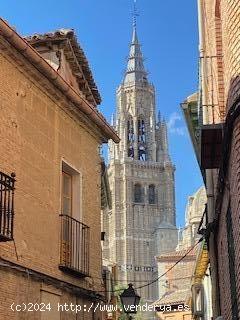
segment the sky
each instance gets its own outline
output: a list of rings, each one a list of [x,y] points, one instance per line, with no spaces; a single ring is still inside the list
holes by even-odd
[[[170,152],[172,160],[175,165],[177,226],[184,225],[185,208],[188,196],[194,193],[203,183],[180,107],[180,103],[188,96],[197,90],[198,84],[198,37],[197,14],[197,0],[167,0],[136,0],[139,13],[137,20],[138,37],[142,45],[142,49],[145,59],[145,66],[149,74],[149,80],[154,84],[156,91],[157,108],[165,118],[168,124]],[[110,120],[111,115],[115,110],[115,92],[123,77],[131,38],[132,24],[133,0],[43,0],[39,1],[21,0],[9,0],[0,2],[1,16],[22,35],[27,35],[52,31],[61,28],[70,28],[75,30],[78,40],[86,55],[103,100],[100,109],[107,119]]]

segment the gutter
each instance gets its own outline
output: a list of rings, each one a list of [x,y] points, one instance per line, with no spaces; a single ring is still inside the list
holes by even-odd
[[[75,105],[96,125],[100,128],[103,134],[107,139],[111,139],[117,144],[120,140],[117,134],[113,129],[108,123],[100,112],[79,95],[58,73],[58,72],[54,70],[36,50],[14,30],[2,19],[0,17],[0,35],[4,37],[8,42],[10,44],[19,52],[41,73]]]

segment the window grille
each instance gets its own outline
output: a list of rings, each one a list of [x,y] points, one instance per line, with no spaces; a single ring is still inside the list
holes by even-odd
[[[13,172],[10,176],[1,172],[0,173],[0,241],[9,241],[13,240],[13,235],[14,215],[14,197],[15,175]]]

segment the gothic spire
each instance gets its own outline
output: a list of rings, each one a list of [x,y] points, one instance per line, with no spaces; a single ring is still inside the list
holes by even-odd
[[[137,32],[137,28],[136,19],[138,15],[137,13],[136,4],[136,0],[134,2],[133,24],[133,31],[131,44],[130,49],[130,53],[129,53],[127,66],[124,79],[124,84],[128,83],[145,82],[147,81],[147,73],[144,67],[143,58],[143,56],[141,50],[141,46],[138,39]]]

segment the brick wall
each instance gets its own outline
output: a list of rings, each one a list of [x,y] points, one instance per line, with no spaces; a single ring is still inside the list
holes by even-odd
[[[214,75],[213,80],[215,89],[213,94],[216,104],[215,113],[221,115],[224,110],[227,112],[240,93],[240,83],[239,79],[240,67],[240,22],[239,18],[240,12],[240,2],[237,0],[221,0],[211,1],[203,1],[205,8],[203,11],[203,18],[205,22],[204,36],[205,54],[215,56],[212,66]],[[229,163],[229,169],[224,192],[222,211],[219,218],[219,226],[217,239],[219,277],[220,300],[221,312],[225,320],[232,319],[232,306],[231,293],[233,290],[230,285],[230,276],[228,252],[229,248],[228,241],[228,232],[226,222],[226,218],[229,213],[228,209],[230,204],[233,229],[233,234],[235,254],[235,268],[237,304],[240,306],[240,284],[239,269],[240,253],[239,216],[240,182],[239,178],[240,168],[239,163],[240,133],[240,118],[234,124]],[[212,86],[211,81],[207,83],[205,90],[206,94],[211,93]],[[208,79],[209,73],[204,77]],[[212,118],[209,123],[213,123]],[[217,180],[216,176],[215,185]]]
[[[13,242],[0,243],[0,257],[78,286],[92,290],[102,290],[101,280],[100,213],[100,160],[98,152],[100,138],[95,129],[81,114],[77,116],[70,111],[71,104],[57,92],[55,96],[49,92],[54,92],[54,87],[26,61],[11,48],[7,47],[0,51],[0,120],[1,124],[0,129],[1,138],[0,143],[0,170],[8,174],[16,172],[15,212],[14,236],[18,258],[16,256]],[[61,166],[62,158],[79,171],[82,177],[81,204],[81,221],[90,227],[90,278],[82,279],[65,274],[59,270],[59,216],[61,209]],[[17,293],[15,277],[11,273],[7,274],[0,271],[1,277],[0,295],[7,305],[16,298]],[[4,313],[4,319],[14,319],[1,302],[0,307],[0,315]],[[39,293],[39,285],[31,283],[31,289]],[[37,293],[32,293],[32,298],[37,299]],[[40,319],[37,315],[28,319]],[[26,288],[26,282],[22,281],[22,286]],[[60,319],[71,319],[64,316]],[[9,51],[14,58],[10,56]]]
[[[220,225],[218,237],[219,276],[219,280],[221,296],[221,309],[224,319],[232,319],[232,311],[231,292],[234,288],[230,288],[230,278],[229,261],[226,252],[228,252],[227,235],[226,217],[229,212],[226,212],[230,203],[233,228],[234,245],[235,253],[235,272],[236,290],[238,309],[240,305],[240,281],[239,272],[240,250],[239,221],[239,204],[240,194],[239,190],[240,184],[239,175],[240,171],[239,160],[240,134],[240,118],[234,124],[231,146],[231,150],[229,162],[229,170],[224,194],[222,211],[220,217]],[[240,67],[240,22],[239,18],[240,12],[240,5],[239,1],[235,0],[228,1],[222,0],[220,4],[221,15],[223,35],[222,37],[223,49],[224,73],[225,99],[227,111],[240,94],[240,83],[239,79]]]
[[[226,225],[225,221],[221,221],[220,223],[217,241],[218,243],[218,258],[219,278],[220,300],[220,302],[221,314],[224,315],[224,319],[231,319],[231,306],[230,289],[231,291],[230,284],[229,271],[228,262],[229,264],[227,257],[229,256],[226,254],[228,251],[227,242]]]
[[[238,118],[233,129],[232,145],[230,158],[229,161],[229,169],[225,191],[223,199],[222,211],[219,218],[218,245],[219,275],[220,294],[221,310],[225,319],[232,319],[232,311],[231,292],[233,289],[230,285],[230,275],[233,271],[230,269],[228,255],[229,255],[227,235],[228,229],[227,231],[226,219],[227,215],[231,214],[233,229],[233,236],[234,240],[233,245],[235,257],[235,268],[236,296],[238,307],[240,306],[240,277],[239,273],[240,251],[239,219],[239,214],[240,192],[239,193],[240,181],[239,177],[240,171],[239,157],[240,139],[240,119]],[[228,212],[228,207],[231,207],[231,212]]]
[[[238,0],[221,0],[221,12],[223,36],[223,44],[224,66],[225,94],[225,101],[228,99],[227,108],[229,108],[233,101],[240,93],[240,83],[239,79],[240,67],[240,28],[239,26],[240,4]]]
[[[26,274],[22,274],[15,271],[10,272],[5,269],[1,269],[1,275],[0,280],[1,292],[5,293],[0,295],[0,319],[17,320],[64,320],[88,320],[93,319],[93,302],[83,297],[77,297],[69,291],[62,289],[57,289],[53,286],[44,284],[45,283],[33,279]],[[100,309],[99,307],[95,314],[95,319],[102,319],[100,313]],[[75,309],[70,310],[70,305],[71,303],[78,308],[76,313]],[[36,311],[38,307],[42,308],[40,312]],[[24,311],[24,303],[27,307],[26,311]],[[18,308],[22,308],[22,311],[15,311],[20,309]]]
[[[222,122],[225,116],[224,86],[223,75],[222,43],[222,28],[220,14],[219,1],[212,1],[209,0],[201,2],[201,8],[202,12],[199,19],[201,23],[202,29],[201,37],[202,41],[200,45],[202,79],[203,105],[203,116],[204,124]]]
[[[208,106],[203,108],[204,112],[203,117],[206,123],[215,123],[224,121],[226,113],[240,94],[240,82],[239,78],[240,68],[240,4],[239,0],[203,0],[201,3],[202,12],[203,38],[202,55],[204,56],[203,61],[202,73],[203,81],[203,95],[206,99],[202,102]],[[240,119],[237,119],[234,125],[229,162],[229,168],[224,193],[222,209],[219,219],[219,226],[217,240],[219,279],[221,314],[225,320],[232,319],[232,306],[231,293],[233,290],[230,285],[231,278],[230,274],[228,253],[229,247],[228,240],[229,232],[227,229],[226,218],[229,213],[228,209],[230,204],[233,229],[233,234],[235,254],[235,271],[237,304],[240,306],[240,284],[239,269],[240,253],[239,216],[240,182],[239,176],[240,172],[239,160],[240,136]],[[216,185],[218,176],[213,173],[214,185]],[[213,116],[210,109],[214,110],[214,116]],[[209,107],[213,102],[214,108]],[[207,184],[207,193],[209,194],[208,186]]]

